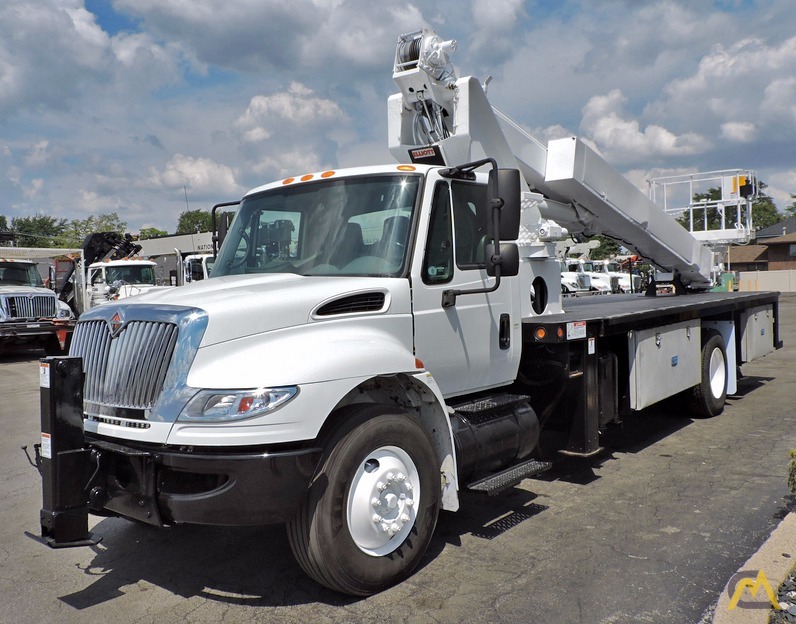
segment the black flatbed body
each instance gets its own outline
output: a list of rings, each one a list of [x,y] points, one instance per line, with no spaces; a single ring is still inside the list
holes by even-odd
[[[773,304],[774,314],[778,315],[779,292],[704,292],[682,295],[659,295],[651,298],[640,294],[617,294],[565,299],[563,303],[564,313],[539,316],[523,320],[523,339],[530,342],[557,343],[596,337],[605,337],[631,331],[636,331],[694,319],[708,320],[737,318],[743,311],[762,305]],[[777,349],[781,347],[778,335],[774,335],[774,344]],[[544,336],[541,336],[540,328],[544,330]],[[775,333],[779,324],[775,323]]]

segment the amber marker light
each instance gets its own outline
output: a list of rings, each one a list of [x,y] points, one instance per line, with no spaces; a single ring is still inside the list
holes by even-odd
[[[321,174],[321,178],[328,178],[333,176],[337,172],[333,171],[326,171]]]
[[[534,336],[536,340],[541,341],[542,339],[543,341],[546,336],[546,330],[542,327],[537,327],[534,332]]]
[[[306,174],[299,179],[303,182],[305,182],[310,180],[313,178],[313,174]]]
[[[415,367],[418,369],[422,369],[424,368],[424,364],[423,363],[419,358],[415,358]]]
[[[400,165],[396,168],[400,171],[404,171],[408,172],[411,171],[415,171],[416,169],[414,166],[410,165]]]
[[[291,177],[284,179],[282,183],[284,185],[290,184],[295,181],[295,178]]]
[[[557,331],[557,336],[559,339],[563,339],[564,335],[564,329],[562,326],[558,326]]]

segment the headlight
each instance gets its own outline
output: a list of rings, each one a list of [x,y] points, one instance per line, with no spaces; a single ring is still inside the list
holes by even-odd
[[[275,410],[287,403],[298,393],[298,387],[263,388],[248,390],[203,390],[197,393],[187,404],[177,419],[181,421],[208,422],[218,422],[239,420],[252,418]]]
[[[57,314],[57,319],[68,319],[73,317],[72,311],[68,305],[64,302],[60,300],[56,300],[57,306],[58,307]]]

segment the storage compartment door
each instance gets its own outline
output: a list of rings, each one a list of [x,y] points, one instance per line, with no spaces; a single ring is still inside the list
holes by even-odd
[[[701,382],[701,356],[700,325],[698,319],[657,328],[631,332],[628,339],[630,370],[630,400],[632,409],[639,410],[677,393],[692,387]]]
[[[751,308],[742,313],[740,327],[742,333],[741,338],[741,358],[743,362],[748,362],[773,352],[774,320],[773,307],[769,305]]]

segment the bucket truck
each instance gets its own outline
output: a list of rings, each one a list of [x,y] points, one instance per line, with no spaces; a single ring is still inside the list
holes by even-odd
[[[563,432],[565,454],[588,457],[600,452],[600,431],[611,423],[675,394],[698,416],[717,416],[736,387],[737,366],[778,349],[778,293],[710,293],[710,252],[576,137],[542,143],[493,107],[476,77],[457,77],[449,58],[456,45],[427,30],[399,37],[392,73],[400,91],[389,98],[389,147],[398,163],[300,173],[253,189],[239,203],[208,280],[97,307],[79,318],[68,357],[42,360],[42,444],[37,448],[44,479],[41,535],[52,547],[90,543],[87,514],[119,516],[158,526],[192,523],[218,525],[287,524],[287,538],[301,568],[317,582],[349,595],[370,595],[405,579],[424,557],[441,509],[457,511],[463,489],[494,495],[551,466],[538,451],[541,429]],[[555,243],[571,233],[600,233],[614,237],[675,275],[679,297],[618,296],[562,299]]]

